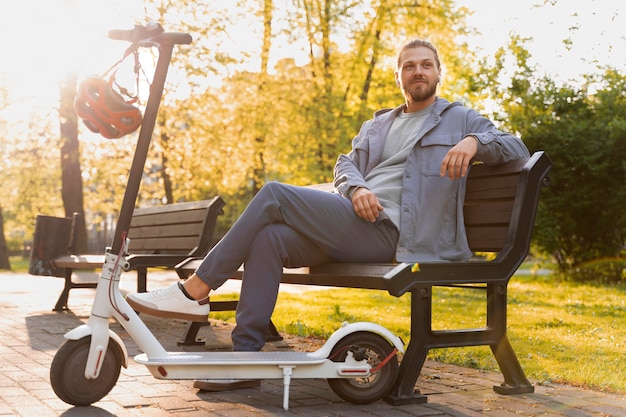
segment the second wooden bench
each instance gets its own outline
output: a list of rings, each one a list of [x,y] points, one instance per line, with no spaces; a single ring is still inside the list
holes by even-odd
[[[127,271],[137,271],[137,292],[146,292],[148,268],[162,268],[171,269],[189,256],[200,257],[205,255],[211,246],[217,218],[223,211],[224,202],[219,196],[209,200],[172,204],[134,209],[128,236],[129,240],[128,255],[125,259],[129,266]],[[68,247],[68,253],[50,260],[55,268],[64,268],[65,285],[53,310],[59,311],[68,309],[69,290],[76,288],[96,288],[96,282],[75,282],[72,278],[75,270],[89,270],[102,268],[105,254],[73,254],[75,236],[73,232]]]

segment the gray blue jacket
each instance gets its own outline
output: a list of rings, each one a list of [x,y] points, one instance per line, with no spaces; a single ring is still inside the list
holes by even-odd
[[[402,262],[467,260],[471,255],[464,226],[463,207],[465,188],[465,178],[454,180],[440,177],[441,163],[448,150],[469,134],[478,138],[478,151],[475,159],[487,164],[497,164],[529,156],[529,151],[520,139],[510,134],[499,131],[492,122],[458,102],[451,102],[437,97],[431,114],[425,122],[418,139],[406,162],[401,198],[399,236],[396,252],[396,260]],[[364,177],[380,160],[387,134],[396,115],[405,109],[403,105],[393,109],[384,109],[377,111],[372,119],[365,122],[352,142],[352,152],[338,156],[334,172],[334,187],[345,197],[352,186],[368,187]]]

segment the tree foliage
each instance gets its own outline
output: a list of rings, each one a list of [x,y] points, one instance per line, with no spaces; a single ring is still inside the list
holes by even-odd
[[[3,156],[0,160],[1,183],[0,192],[0,205],[2,209],[3,227],[3,239],[9,252],[19,251],[24,242],[31,239],[36,214],[63,215],[63,207],[61,198],[59,152],[57,137],[53,132],[58,129],[58,118],[51,117],[54,112],[41,112],[24,119],[13,116],[20,113],[21,102],[12,99],[5,88],[0,87],[0,152]],[[49,120],[56,120],[55,125]]]
[[[496,65],[487,77],[492,83],[491,90],[498,98],[507,117],[506,124],[514,131],[519,132],[531,152],[544,149],[555,165],[550,174],[550,186],[542,193],[536,226],[535,241],[539,248],[553,256],[561,272],[578,280],[594,280],[617,281],[623,279],[622,272],[626,263],[624,256],[624,244],[626,240],[626,188],[624,184],[626,173],[626,76],[608,67],[601,75],[588,75],[586,84],[581,87],[565,84],[558,84],[549,78],[538,76],[538,72],[527,64],[529,53],[523,46],[523,40],[515,37],[507,50],[501,49]],[[503,62],[507,54],[516,60],[517,71],[512,76],[510,87],[498,91],[494,82],[504,69]]]

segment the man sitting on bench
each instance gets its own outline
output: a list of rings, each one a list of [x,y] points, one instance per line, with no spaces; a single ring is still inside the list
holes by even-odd
[[[158,316],[206,322],[209,312],[208,293],[219,287],[244,264],[244,274],[232,338],[234,351],[260,351],[265,344],[267,330],[276,301],[283,267],[313,266],[328,262],[458,261],[467,260],[471,255],[461,214],[466,173],[474,159],[490,165],[530,156],[528,150],[519,138],[497,130],[492,122],[458,102],[450,102],[437,96],[436,91],[441,75],[441,65],[437,51],[431,43],[421,40],[413,40],[403,46],[399,52],[395,79],[406,100],[398,108],[378,110],[372,119],[364,123],[359,133],[353,140],[351,152],[338,157],[334,173],[335,193],[271,182],[262,188],[222,240],[208,253],[197,270],[184,284],[176,283],[164,289],[129,295],[127,301],[137,311]]]

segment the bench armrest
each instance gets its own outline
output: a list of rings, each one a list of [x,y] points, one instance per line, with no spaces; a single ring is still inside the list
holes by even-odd
[[[403,263],[387,273],[383,278],[386,288],[390,294],[398,297],[419,286],[446,286],[455,285],[499,283],[506,284],[517,270],[522,261],[503,260],[483,261],[453,262],[440,262],[418,263]]]

